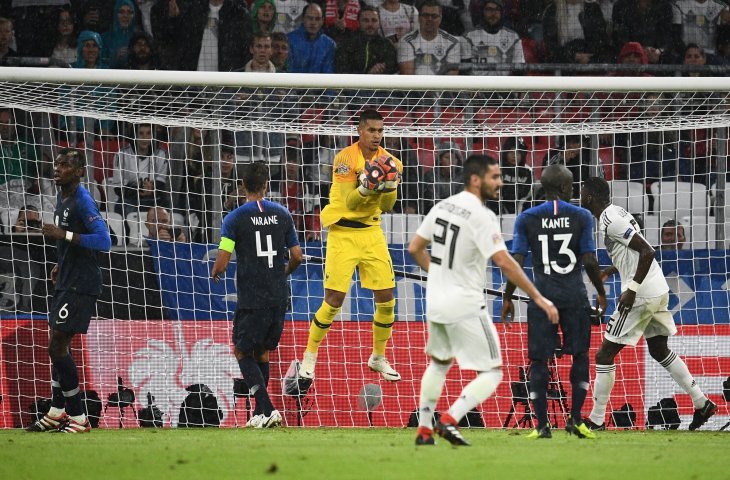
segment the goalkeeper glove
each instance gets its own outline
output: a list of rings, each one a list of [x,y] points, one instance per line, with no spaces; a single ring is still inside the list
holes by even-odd
[[[376,164],[366,163],[365,168],[359,177],[359,183],[358,190],[362,196],[368,196],[377,193],[381,193],[385,187],[385,183],[383,181],[384,173],[380,167]]]
[[[391,192],[397,189],[398,184],[400,183],[401,175],[394,160],[390,156],[384,155],[377,158],[376,162],[378,166],[383,172],[383,181],[384,185],[383,192]]]

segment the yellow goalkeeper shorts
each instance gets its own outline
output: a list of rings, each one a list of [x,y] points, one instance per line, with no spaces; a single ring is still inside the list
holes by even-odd
[[[391,259],[383,231],[379,226],[360,229],[343,227],[336,225],[331,225],[327,239],[324,288],[342,292],[348,292],[355,268],[359,269],[361,283],[364,288],[375,290],[391,289],[395,287],[395,278]]]

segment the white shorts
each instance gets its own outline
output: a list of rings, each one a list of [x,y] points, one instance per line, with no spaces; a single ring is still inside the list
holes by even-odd
[[[430,356],[443,361],[455,358],[461,369],[480,371],[487,371],[502,365],[499,337],[486,309],[480,312],[478,316],[463,319],[453,323],[444,324],[428,322],[428,329],[429,335],[426,347],[426,353]]]
[[[611,317],[607,325],[604,338],[614,343],[633,346],[637,344],[642,335],[647,339],[657,336],[672,336],[678,332],[671,313],[668,311],[669,293],[657,297],[645,298],[637,297],[631,310],[626,314],[622,315],[616,310]]]

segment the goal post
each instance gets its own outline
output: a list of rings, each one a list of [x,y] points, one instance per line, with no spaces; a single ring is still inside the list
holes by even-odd
[[[505,239],[510,240],[517,213],[541,199],[539,180],[544,163],[568,162],[578,184],[585,176],[601,175],[611,183],[614,201],[642,220],[645,238],[655,247],[672,240],[674,249],[658,249],[658,256],[671,288],[670,308],[681,332],[669,345],[684,357],[699,384],[722,408],[707,428],[719,427],[729,420],[722,382],[730,372],[730,320],[727,277],[728,222],[727,145],[730,122],[730,79],[709,77],[502,77],[330,75],[0,68],[0,136],[4,164],[0,181],[0,429],[28,425],[37,400],[50,394],[46,319],[55,251],[37,235],[37,222],[52,222],[55,197],[51,161],[62,147],[80,147],[88,158],[85,184],[95,197],[113,233],[113,252],[100,256],[105,286],[89,333],[72,345],[84,390],[95,390],[105,406],[101,427],[136,426],[135,414],[151,401],[163,412],[165,425],[177,426],[181,407],[193,385],[205,384],[216,397],[226,426],[245,425],[249,402],[230,348],[230,330],[237,292],[232,267],[221,286],[209,281],[223,215],[240,201],[237,172],[251,161],[265,161],[271,169],[270,197],[291,209],[308,261],[291,277],[292,306],[279,349],[272,354],[270,389],[289,426],[405,426],[417,405],[420,379],[426,365],[424,283],[406,249],[423,215],[435,202],[461,188],[460,165],[469,154],[487,154],[500,160],[505,184],[500,202],[489,205],[498,211]],[[341,313],[321,348],[313,390],[304,399],[286,395],[284,381],[306,346],[308,323],[323,298],[322,265],[327,239],[319,224],[319,211],[326,205],[335,153],[356,140],[356,118],[364,108],[377,108],[385,117],[385,145],[402,159],[405,169],[395,210],[383,215],[383,227],[397,273],[397,321],[387,355],[404,380],[396,384],[384,382],[366,368],[371,344],[372,296],[355,278]],[[691,402],[641,346],[621,352],[609,412],[630,403],[642,428],[649,408],[667,396],[676,398],[685,429],[692,414]],[[526,307],[520,305],[516,327],[508,330],[497,324],[503,349],[505,379],[495,395],[478,408],[486,427],[528,426],[530,418],[521,372],[526,366]],[[561,426],[569,396],[568,358],[557,358],[551,369],[551,417]],[[151,199],[124,206],[130,179],[161,178]],[[446,400],[451,401],[471,375],[454,369],[446,384]],[[674,240],[663,238],[663,226],[669,219],[682,224],[683,235],[674,230]],[[490,270],[488,290],[500,291],[504,281],[497,268]],[[136,399],[123,405],[109,396],[129,388]],[[608,282],[611,313],[621,285]],[[489,295],[490,312],[497,317],[501,306],[499,296]],[[593,327],[592,345],[598,347],[604,327]],[[150,207],[164,207],[167,217],[148,216]],[[597,239],[601,265],[608,264],[601,237]],[[162,171],[150,170],[148,158],[160,159]],[[381,392],[376,400],[360,398],[363,392]],[[156,230],[162,231],[159,242],[147,237]]]

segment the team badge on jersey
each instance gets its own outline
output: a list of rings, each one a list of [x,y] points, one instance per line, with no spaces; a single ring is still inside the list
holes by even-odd
[[[631,236],[634,231],[634,229],[633,228],[629,228],[624,232],[623,236],[626,240],[627,239]]]
[[[340,175],[347,175],[350,171],[350,166],[344,163],[341,163],[336,166],[335,170],[335,174]]]
[[[500,233],[494,233],[492,236],[493,243],[496,244],[502,243],[502,237]]]

